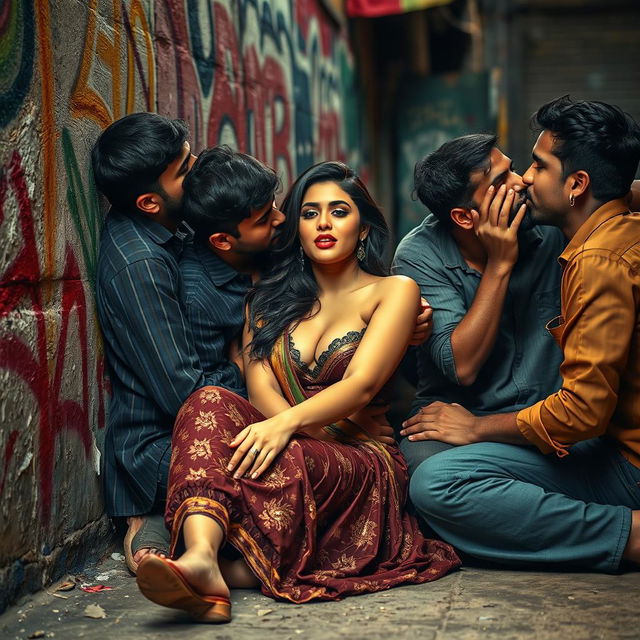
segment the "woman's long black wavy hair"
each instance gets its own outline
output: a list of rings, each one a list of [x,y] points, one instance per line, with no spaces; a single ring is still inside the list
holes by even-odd
[[[364,243],[364,257],[360,262],[360,267],[369,273],[380,276],[389,275],[387,254],[389,231],[385,218],[372,198],[364,184],[354,171],[341,162],[329,161],[312,166],[299,176],[290,189],[280,208],[287,218],[280,228],[277,246],[273,253],[272,266],[255,287],[247,295],[247,305],[250,328],[254,336],[250,346],[250,357],[254,359],[264,359],[268,358],[278,337],[293,323],[302,319],[310,312],[318,297],[318,287],[309,260],[305,259],[303,269],[300,261],[299,218],[305,194],[311,185],[322,182],[333,182],[349,195],[359,210],[362,225],[366,225],[369,230]]]

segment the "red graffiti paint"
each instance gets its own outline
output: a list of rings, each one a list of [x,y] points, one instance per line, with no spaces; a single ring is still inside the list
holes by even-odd
[[[189,47],[189,35],[183,0],[159,0],[155,5],[155,27],[154,42],[156,58],[157,96],[157,112],[163,115],[184,119],[189,125],[191,136],[191,144],[194,151],[199,152],[205,146],[207,138],[203,125],[201,94],[201,90]]]
[[[38,427],[37,452],[36,458],[41,515],[45,524],[50,518],[55,460],[55,444],[58,436],[65,431],[75,433],[86,455],[90,454],[91,434],[89,396],[89,353],[86,296],[77,261],[69,243],[65,252],[65,266],[62,279],[59,314],[61,320],[55,336],[55,348],[50,360],[47,339],[39,260],[33,221],[33,212],[19,153],[14,152],[9,163],[0,174],[0,224],[4,218],[4,208],[10,189],[18,204],[18,217],[22,238],[22,248],[0,277],[0,316],[6,316],[14,311],[28,309],[35,322],[35,338],[33,348],[15,335],[0,339],[0,368],[10,371],[26,384],[33,396]],[[65,398],[62,389],[66,352],[70,344],[79,345],[80,367],[81,402]],[[5,462],[0,489],[1,494],[17,439],[12,433],[5,452]],[[100,422],[104,423],[103,391],[99,383]],[[71,336],[70,322],[74,316],[78,334]],[[103,375],[103,364],[98,362],[98,383]]]

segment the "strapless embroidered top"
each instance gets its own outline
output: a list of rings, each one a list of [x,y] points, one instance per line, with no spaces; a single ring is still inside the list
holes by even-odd
[[[311,379],[316,382],[322,378],[324,383],[337,380],[341,379],[347,366],[366,330],[366,326],[358,331],[350,331],[343,336],[332,340],[328,347],[320,355],[314,365],[303,362],[299,350],[295,348],[291,334],[287,332],[288,348],[292,362],[303,376]]]

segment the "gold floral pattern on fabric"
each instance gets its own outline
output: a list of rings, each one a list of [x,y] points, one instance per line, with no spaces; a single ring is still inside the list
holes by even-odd
[[[356,567],[356,560],[354,556],[348,556],[343,553],[336,561],[331,564],[331,566],[336,572],[341,573],[347,573],[355,571]]]
[[[225,429],[219,429],[218,433],[220,441],[224,444],[229,445],[231,444],[235,437],[235,435],[232,431]]]
[[[338,447],[336,447],[335,455],[340,465],[345,473],[350,474],[352,473],[353,469],[351,461],[344,456]]]
[[[401,548],[400,552],[400,556],[401,560],[406,560],[411,552],[414,542],[414,537],[412,531],[406,531],[403,535],[403,539]]]
[[[205,428],[212,432],[216,429],[217,425],[217,420],[214,411],[200,411],[198,416],[195,419],[195,428],[198,432],[202,429]]]
[[[207,459],[211,457],[212,453],[211,444],[211,439],[205,439],[199,440],[195,439],[189,449],[188,453],[193,461],[199,458],[203,458]]]
[[[265,501],[263,510],[259,517],[268,529],[273,529],[280,531],[291,526],[295,512],[294,507],[283,498],[279,499],[275,498],[271,500]]]
[[[175,420],[179,421],[185,419],[194,413],[195,410],[193,404],[184,404],[181,408]]]
[[[361,515],[352,526],[351,533],[354,543],[357,548],[372,546],[375,536],[375,531],[377,524],[373,521],[368,519],[367,515]]]
[[[174,473],[179,475],[180,473],[181,475],[184,470],[184,466],[182,462],[176,461],[172,466],[173,471]]]
[[[201,402],[212,403],[218,403],[221,399],[221,395],[220,390],[214,387],[206,387],[201,389],[199,394]]]
[[[216,520],[225,532],[227,542],[239,550],[255,575],[260,579],[264,595],[297,603],[313,600],[336,600],[354,594],[380,590],[405,583],[422,583],[439,577],[460,563],[452,548],[444,542],[424,540],[414,518],[405,511],[408,482],[406,468],[397,448],[386,449],[369,442],[319,440],[306,434],[296,435],[259,480],[235,479],[226,467],[235,450],[229,444],[244,427],[265,419],[247,400],[223,388],[208,388],[189,396],[173,432],[174,459],[170,471],[166,521],[172,532],[172,554],[180,540],[185,517],[201,513]],[[301,398],[310,396],[342,377],[349,360],[336,352],[314,380],[312,391],[300,386]]]
[[[226,408],[225,415],[233,422],[235,426],[244,428],[244,418],[235,405],[231,404],[224,407]]]
[[[213,470],[218,473],[226,475],[231,475],[227,468],[231,457],[230,455],[226,456],[221,456],[215,457],[212,463]]]
[[[189,469],[189,473],[185,477],[185,481],[194,481],[200,479],[204,479],[208,477],[205,469],[201,467],[199,469],[195,470],[192,468]]]
[[[316,519],[316,506],[315,502],[311,496],[305,494],[304,501],[305,508],[311,519],[314,520]]]
[[[265,485],[271,488],[281,488],[285,486],[290,479],[290,477],[286,475],[283,468],[278,464],[274,466],[272,465],[271,471],[267,473],[263,481]]]

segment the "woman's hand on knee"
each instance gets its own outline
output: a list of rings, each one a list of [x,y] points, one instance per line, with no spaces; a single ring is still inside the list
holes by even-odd
[[[287,445],[295,430],[285,425],[276,417],[250,425],[241,431],[229,445],[233,448],[237,448],[230,461],[227,468],[236,479],[245,476],[256,480],[271,464],[276,457]]]

